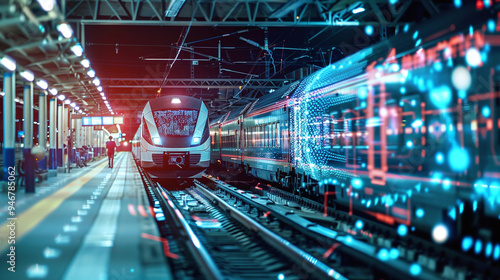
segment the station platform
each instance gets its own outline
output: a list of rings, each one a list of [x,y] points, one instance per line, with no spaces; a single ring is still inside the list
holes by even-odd
[[[26,194],[23,189],[18,189],[15,193],[14,209],[9,208],[9,193],[0,193],[0,279],[66,279],[70,280],[91,279],[172,279],[169,266],[163,251],[163,244],[158,241],[159,232],[154,219],[149,213],[149,203],[139,174],[131,153],[127,152],[120,152],[115,159],[114,169],[108,168],[107,158],[91,163],[88,168],[74,169],[69,173],[62,173],[36,185],[35,194]]]

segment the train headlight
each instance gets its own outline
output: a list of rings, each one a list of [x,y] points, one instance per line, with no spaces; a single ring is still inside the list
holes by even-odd
[[[161,141],[160,137],[152,137],[153,144],[156,145],[161,145]]]
[[[196,145],[200,143],[201,139],[201,137],[193,137],[192,139],[192,143],[190,144],[195,145]]]

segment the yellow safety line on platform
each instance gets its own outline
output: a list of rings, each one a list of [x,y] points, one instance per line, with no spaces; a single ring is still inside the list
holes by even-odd
[[[40,201],[17,217],[15,222],[16,236],[15,235],[16,245],[7,243],[10,230],[9,225],[11,221],[8,221],[0,226],[0,252],[11,246],[16,246],[21,238],[35,227],[50,214],[56,209],[69,197],[75,193],[104,169],[104,168],[109,162],[105,161],[86,174],[74,180],[64,187],[46,198]]]

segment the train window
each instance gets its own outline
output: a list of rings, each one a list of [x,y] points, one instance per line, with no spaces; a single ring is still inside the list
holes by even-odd
[[[272,146],[275,147],[276,147],[276,123],[273,123],[272,128]]]
[[[277,136],[277,147],[280,147],[281,142],[280,131],[281,131],[280,127],[280,123],[278,121],[277,123],[277,132],[276,130]]]
[[[238,130],[235,130],[235,136],[234,134],[235,141],[233,142],[235,145],[233,147],[239,148],[239,143]]]
[[[199,111],[195,110],[164,110],[160,111],[155,111],[153,112],[158,131],[161,136],[188,136],[193,134],[198,116]]]

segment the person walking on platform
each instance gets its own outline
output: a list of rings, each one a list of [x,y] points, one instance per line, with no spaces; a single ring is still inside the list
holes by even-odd
[[[109,141],[106,142],[107,153],[108,157],[108,166],[109,168],[113,168],[114,155],[116,147],[117,147],[115,141],[111,140],[114,138],[111,136],[109,136]]]

